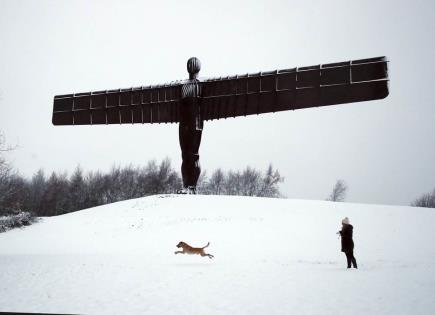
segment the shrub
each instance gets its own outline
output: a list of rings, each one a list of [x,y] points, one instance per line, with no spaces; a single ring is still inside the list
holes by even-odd
[[[424,194],[411,203],[411,206],[420,207],[435,208],[435,188],[432,192]]]
[[[5,232],[11,229],[20,227],[27,226],[35,222],[36,222],[36,217],[34,217],[32,213],[28,212],[19,212],[19,213],[12,215],[4,216],[0,217],[0,233]]]

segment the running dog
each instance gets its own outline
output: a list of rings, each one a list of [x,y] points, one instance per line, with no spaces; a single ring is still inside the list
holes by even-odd
[[[203,256],[201,257],[207,256],[211,259],[215,257],[214,256],[210,254],[206,254],[204,251],[204,249],[210,245],[209,241],[208,244],[205,246],[201,248],[197,248],[189,246],[189,245],[184,242],[179,242],[177,246],[175,247],[180,248],[182,248],[182,251],[175,251],[175,254],[197,254]]]

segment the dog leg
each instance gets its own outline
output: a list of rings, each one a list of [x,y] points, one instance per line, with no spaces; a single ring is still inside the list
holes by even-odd
[[[210,254],[207,254],[203,252],[204,253],[199,254],[203,257],[205,257],[206,256],[210,258],[211,260],[214,256]]]
[[[176,251],[173,253],[178,254],[180,254],[178,253],[184,254],[184,251]]]

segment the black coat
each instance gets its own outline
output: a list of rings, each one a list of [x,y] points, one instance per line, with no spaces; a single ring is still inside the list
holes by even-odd
[[[353,226],[349,224],[344,224],[341,231],[339,231],[339,232],[341,236],[341,244],[342,248],[341,251],[344,252],[349,252],[353,251],[354,247],[354,243],[352,238],[353,234]]]

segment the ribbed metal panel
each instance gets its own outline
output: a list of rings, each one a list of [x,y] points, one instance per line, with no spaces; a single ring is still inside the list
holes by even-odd
[[[78,125],[101,124],[154,123],[171,123],[179,121],[179,102],[181,94],[180,92],[181,86],[179,82],[164,85],[112,90],[82,93],[62,95],[55,96],[53,107],[53,118],[52,120],[54,125]]]
[[[263,72],[207,79],[178,81],[163,85],[62,95],[54,96],[53,113],[53,125],[119,124],[144,123],[171,123],[180,121],[181,98],[196,97],[200,108],[200,116],[202,120],[209,120],[280,111],[381,99],[389,94],[388,80],[388,62],[385,57],[372,58]],[[189,71],[199,71],[201,64],[197,58],[190,58],[187,65]]]
[[[374,58],[280,70],[241,75],[207,79],[202,82],[201,116],[205,120],[209,120],[279,111],[340,104],[373,100],[385,98],[389,94],[388,80],[388,63],[385,57]]]

